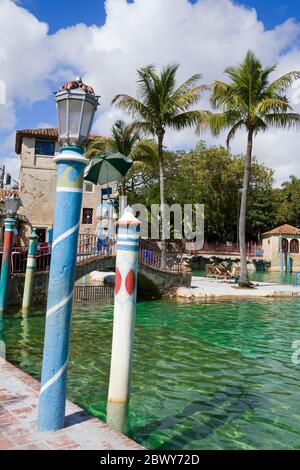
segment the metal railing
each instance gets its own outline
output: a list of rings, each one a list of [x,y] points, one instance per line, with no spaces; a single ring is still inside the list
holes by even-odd
[[[205,243],[201,246],[195,242],[187,242],[185,250],[187,254],[194,255],[208,254],[213,256],[216,255],[240,256],[240,248],[238,244],[234,243],[227,244],[221,243]],[[247,248],[246,253],[248,258],[263,258],[263,251],[261,246],[255,243],[249,242],[247,244]]]
[[[106,257],[115,255],[116,249],[116,240],[101,240],[95,235],[90,235],[80,234],[78,241],[77,260],[77,264],[83,264],[96,258],[102,257]]]
[[[142,239],[140,243],[139,260],[140,263],[154,268],[162,271],[175,272],[181,272],[187,270],[183,263],[183,255],[172,251],[167,250],[165,263],[163,263],[162,250],[146,240]]]
[[[18,273],[23,273],[26,271],[26,267],[28,254],[28,247],[13,247],[12,251],[11,260],[11,272],[15,274]],[[45,271],[49,270],[50,265],[51,253],[51,246],[49,245],[38,249],[36,261],[36,271]],[[3,249],[0,247],[0,269],[1,271]]]
[[[91,285],[87,286],[75,286],[74,291],[74,302],[78,303],[81,302],[93,302],[97,301],[103,303],[113,303],[114,299],[114,288],[110,286],[98,286]]]
[[[139,262],[158,270],[170,272],[181,272],[187,269],[183,262],[183,254],[172,250],[167,250],[165,262],[163,263],[162,251],[155,243],[145,240],[141,240],[139,251]],[[86,264],[96,259],[114,256],[116,253],[116,241],[112,240],[102,241],[95,235],[80,234],[78,239],[77,262],[78,265]],[[23,273],[26,271],[26,267],[28,254],[28,247],[14,247],[12,253],[12,274]],[[37,271],[46,271],[50,269],[51,253],[51,244],[44,244],[38,247],[37,258]],[[0,246],[0,268],[1,270],[2,251]]]

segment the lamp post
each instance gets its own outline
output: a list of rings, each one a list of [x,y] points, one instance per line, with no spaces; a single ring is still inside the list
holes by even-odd
[[[14,234],[14,232],[16,225],[16,221],[15,217],[20,206],[20,199],[17,195],[12,195],[5,198],[5,211],[7,216],[4,220],[4,224],[5,230],[4,235],[3,254],[1,271],[0,288],[0,315],[4,313],[6,309],[7,305],[9,285],[11,268],[11,258]]]
[[[99,101],[92,88],[85,84],[79,78],[64,85],[55,96],[58,113],[60,142],[62,146],[60,155],[54,158],[57,168],[57,183],[52,250],[47,305],[41,385],[39,405],[38,426],[40,431],[53,431],[64,427],[67,370],[69,353],[69,338],[76,265],[78,237],[82,200],[84,169],[88,162],[84,155],[83,147],[88,138]]]

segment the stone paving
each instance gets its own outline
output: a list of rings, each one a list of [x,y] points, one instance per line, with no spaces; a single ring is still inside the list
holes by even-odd
[[[248,289],[239,288],[232,283],[205,277],[201,277],[193,276],[190,288],[180,287],[176,292],[176,297],[184,299],[212,299],[249,298],[300,298],[300,287],[294,287],[291,285],[281,285],[279,284],[262,282],[258,283],[256,287]]]
[[[41,433],[37,431],[36,426],[39,389],[39,383],[34,379],[4,360],[0,358],[0,450],[118,450],[143,450],[141,446],[96,418],[88,415],[82,409],[71,402],[67,400],[65,428],[56,432],[49,432]]]

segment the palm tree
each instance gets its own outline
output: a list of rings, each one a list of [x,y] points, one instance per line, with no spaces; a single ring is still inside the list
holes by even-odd
[[[112,127],[112,137],[108,138],[98,138],[91,142],[87,150],[88,157],[92,157],[105,152],[118,152],[128,157],[134,161],[134,169],[141,164],[149,164],[157,159],[156,152],[153,141],[149,139],[141,139],[139,132],[134,126],[127,124],[122,120],[117,120]],[[121,176],[121,196],[126,196],[126,191],[125,176]]]
[[[160,73],[157,73],[153,64],[137,70],[138,77],[137,84],[137,98],[124,94],[120,94],[114,97],[113,102],[120,108],[132,116],[135,122],[136,129],[140,130],[157,138],[157,146],[159,165],[160,187],[160,199],[162,226],[162,248],[163,264],[165,261],[166,252],[165,237],[164,238],[166,224],[165,213],[165,173],[163,153],[163,144],[166,131],[168,127],[178,131],[182,130],[188,127],[196,126],[199,120],[205,116],[208,112],[190,109],[197,103],[200,97],[201,92],[205,87],[198,84],[201,77],[199,74],[195,74],[179,86],[176,86],[176,74],[179,66],[178,64],[165,66]]]
[[[251,169],[252,159],[253,138],[257,133],[266,131],[269,127],[286,128],[299,124],[300,115],[293,112],[285,92],[300,76],[300,72],[294,71],[286,74],[270,83],[269,78],[270,74],[276,70],[276,65],[264,68],[261,61],[249,50],[243,62],[237,66],[226,68],[225,71],[231,82],[215,81],[212,86],[211,103],[213,108],[220,112],[206,116],[199,124],[199,129],[207,124],[215,137],[224,129],[229,129],[227,140],[227,147],[239,129],[247,130],[247,150],[245,158],[244,174],[239,223],[239,234],[241,263],[240,278],[240,286],[249,286],[249,281],[246,257],[246,239],[245,235],[247,208],[247,199]]]

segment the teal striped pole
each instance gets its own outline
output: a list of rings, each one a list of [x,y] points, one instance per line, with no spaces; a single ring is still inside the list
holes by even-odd
[[[28,313],[31,304],[32,294],[33,285],[34,273],[36,266],[36,260],[38,244],[38,240],[39,238],[34,228],[29,238],[28,256],[27,259],[26,271],[24,287],[22,309],[22,313],[24,314]]]

